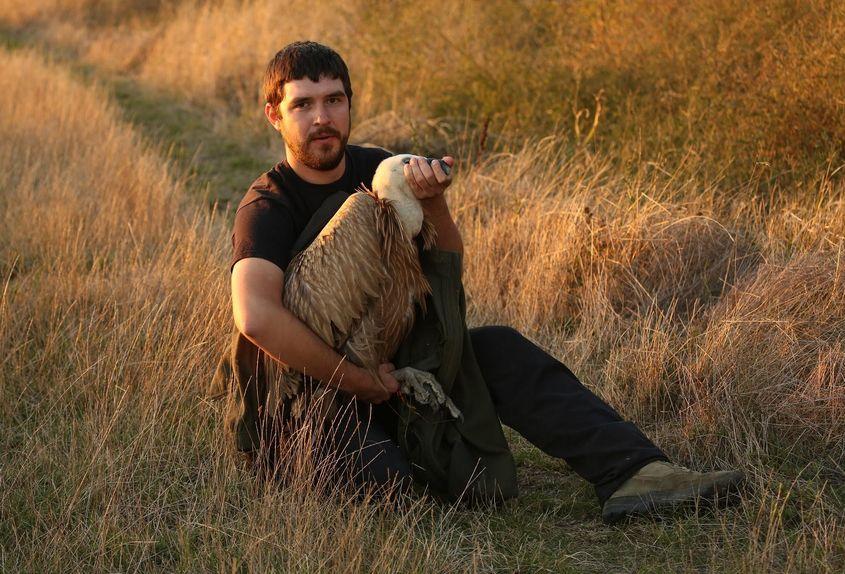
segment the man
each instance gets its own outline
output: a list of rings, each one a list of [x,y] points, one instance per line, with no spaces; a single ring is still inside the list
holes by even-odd
[[[351,419],[337,422],[339,439],[328,446],[343,452],[359,451],[360,480],[373,485],[411,482],[410,465],[378,417],[379,408],[398,388],[389,363],[379,367],[380,382],[339,355],[280,303],[285,273],[294,244],[323,200],[339,190],[352,194],[361,183],[369,187],[377,165],[391,153],[381,149],[348,145],[352,90],[346,65],[336,52],[315,42],[296,42],[279,51],[268,66],[264,82],[266,119],[283,135],[286,159],[256,180],[241,201],[234,223],[231,287],[235,325],[250,347],[355,397],[354,418],[365,425],[350,424]],[[638,430],[582,385],[566,367],[510,327],[488,326],[469,330],[472,346],[499,418],[546,453],[564,459],[577,473],[594,484],[606,522],[614,522],[630,514],[656,512],[680,503],[712,499],[740,485],[741,472],[696,473],[669,463],[666,455]],[[406,167],[406,178],[437,231],[436,250],[463,253],[461,236],[451,216],[443,193],[452,182],[439,163],[413,160]],[[455,159],[447,156],[440,161],[452,167]]]

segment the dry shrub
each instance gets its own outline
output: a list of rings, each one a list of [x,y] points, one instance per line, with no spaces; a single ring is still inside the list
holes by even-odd
[[[683,367],[683,357],[679,352],[683,344],[683,336],[671,311],[667,314],[655,308],[651,308],[634,320],[611,322],[611,329],[606,323],[602,325],[604,333],[590,333],[583,329],[579,330],[579,338],[590,336],[602,342],[603,347],[610,349],[601,374],[606,383],[603,387],[605,397],[613,404],[620,405],[620,409],[629,419],[653,422],[671,423],[681,406],[683,389],[676,384],[679,372]]]
[[[723,174],[740,183],[753,174],[768,180],[813,180],[823,165],[841,166],[845,141],[845,103],[840,96],[845,88],[845,4],[829,0],[738,3],[725,0],[593,2],[517,3],[506,0],[442,6],[371,1],[306,3],[275,0],[224,0],[180,3],[173,11],[148,11],[158,17],[126,22],[118,31],[105,29],[78,36],[86,59],[110,69],[134,70],[143,83],[171,90],[196,102],[211,103],[246,114],[261,107],[259,79],[271,55],[291,40],[310,38],[335,46],[348,61],[354,80],[356,120],[364,121],[394,109],[425,118],[456,117],[511,139],[559,134],[568,145],[593,147],[629,160],[643,158]],[[94,2],[38,0],[26,3],[26,9],[46,13],[59,5],[58,15],[72,18]],[[424,15],[432,17],[432,26],[419,26]]]
[[[700,213],[692,214],[687,206],[658,204],[643,200],[616,214],[615,220],[608,223],[587,214],[585,224],[595,239],[597,268],[592,271],[605,278],[608,298],[619,313],[635,314],[651,306],[663,311],[687,315],[697,306],[706,305],[714,298],[718,298],[725,286],[732,283],[738,272],[742,273],[752,258],[744,257],[747,247],[739,244],[733,233],[711,217]]]
[[[811,572],[833,574],[841,571],[845,557],[842,552],[841,506],[830,496],[830,489],[823,487],[818,490],[807,488],[808,482],[803,476],[785,481],[775,473],[767,472],[751,478],[755,494],[745,498],[734,512],[726,512],[716,518],[717,529],[721,530],[718,543],[708,544],[709,557],[697,564],[689,564],[689,571],[700,570],[726,572]],[[691,529],[693,536],[695,529],[708,526],[707,521],[695,522]],[[703,567],[701,562],[707,562],[709,566]]]
[[[129,128],[101,90],[75,81],[69,73],[29,52],[0,54],[0,115],[0,261],[3,283],[0,305],[0,345],[4,359],[0,377],[1,447],[4,453],[0,515],[4,567],[16,571],[107,571],[136,569],[202,571],[232,569],[302,571],[416,571],[421,564],[435,572],[484,559],[484,543],[459,538],[448,517],[421,499],[397,515],[369,498],[358,504],[344,490],[326,498],[311,483],[313,472],[281,489],[268,482],[260,485],[234,467],[220,425],[220,405],[203,400],[215,363],[229,338],[231,324],[226,281],[227,228],[211,213],[188,202],[184,182]]]
[[[449,155],[456,155],[457,151],[465,149],[477,140],[477,134],[465,124],[453,118],[445,118],[429,119],[410,109],[386,111],[359,122],[354,122],[349,142],[383,147],[395,153],[413,153],[437,158]],[[461,159],[465,161],[471,159],[461,155]]]
[[[541,323],[563,325],[579,320],[592,320],[582,310],[598,289],[616,314],[635,315],[651,308],[686,316],[697,306],[707,305],[756,262],[747,240],[718,222],[713,215],[712,190],[704,190],[700,198],[682,203],[660,202],[660,181],[652,176],[640,175],[630,179],[608,175],[609,164],[583,154],[564,161],[554,140],[546,140],[538,144],[528,144],[520,153],[496,155],[471,169],[454,192],[452,203],[471,251],[485,255],[471,260],[467,279],[477,308],[500,309],[500,318],[527,327]]]
[[[765,229],[765,249],[780,258],[788,257],[801,252],[826,251],[837,250],[845,241],[845,185],[843,181],[833,182],[828,175],[823,175],[817,189],[804,189],[803,197],[792,198],[780,209],[770,207],[755,217]],[[736,214],[736,218],[742,218],[742,212]]]
[[[0,20],[15,26],[38,24],[58,20],[70,20],[95,26],[104,26],[113,25],[125,20],[134,19],[153,19],[163,16],[174,4],[178,4],[181,0],[38,0],[34,2],[25,0],[1,0],[2,14]]]
[[[698,400],[705,403],[703,409],[718,414],[728,402],[761,427],[761,433],[773,433],[772,442],[803,445],[800,458],[816,455],[830,456],[832,460],[842,459],[842,438],[845,427],[845,356],[842,345],[845,335],[845,299],[842,287],[841,253],[804,253],[782,265],[767,264],[760,267],[755,274],[736,286],[714,310],[691,369],[694,380],[698,381]]]
[[[356,138],[431,155],[441,144],[460,149],[456,183],[447,193],[467,248],[465,276],[471,324],[512,323],[555,354],[626,417],[636,420],[672,457],[696,467],[741,466],[756,480],[759,495],[747,499],[738,514],[723,514],[724,536],[695,523],[719,570],[731,554],[737,570],[834,571],[842,556],[841,495],[843,412],[843,324],[839,247],[845,234],[841,177],[843,13],[841,3],[774,0],[746,5],[719,0],[684,2],[464,3],[436,9],[438,27],[419,26],[427,6],[389,3],[322,4],[226,1],[183,3],[175,17],[95,29],[75,23],[73,10],[56,10],[67,22],[43,24],[58,44],[79,47],[84,59],[207,106],[226,118],[256,110],[261,129],[259,79],[270,56],[289,40],[310,37],[337,47],[353,69]],[[4,233],[0,239],[5,287],[0,335],[5,351],[0,407],[10,429],[1,445],[16,458],[0,508],[29,564],[46,569],[93,563],[125,569],[140,562],[166,568],[183,561],[195,569],[285,567],[289,570],[401,569],[421,556],[445,570],[488,564],[486,541],[465,540],[420,509],[402,517],[407,528],[379,515],[375,506],[328,505],[302,489],[254,492],[218,455],[223,446],[211,406],[195,399],[230,326],[221,275],[229,240],[219,223],[184,204],[182,186],[103,105],[105,101],[32,58],[3,58],[0,158]],[[769,179],[791,169],[803,173],[793,185],[766,185]],[[126,197],[100,176],[104,169],[123,175]],[[516,146],[523,134],[556,135]],[[39,553],[45,539],[55,544],[51,557]],[[58,112],[43,112],[59,93]],[[818,484],[832,477],[833,495]],[[32,10],[59,5],[35,0]]]
[[[840,238],[841,188],[819,185],[816,204],[779,201],[785,207],[765,210],[754,200],[748,205],[723,200],[713,185],[697,184],[697,198],[673,174],[663,175],[640,171],[629,177],[617,175],[606,162],[584,153],[565,159],[555,142],[532,142],[516,153],[494,155],[466,170],[449,197],[463,233],[468,257],[464,282],[470,295],[469,312],[473,324],[502,323],[518,327],[558,355],[625,416],[640,422],[674,454],[699,460],[743,460],[743,452],[753,452],[758,461],[805,440],[811,444],[794,462],[826,452],[843,430],[841,352],[844,335],[840,324],[838,252],[830,249]],[[785,270],[763,262],[785,260]],[[752,317],[747,325],[735,315]],[[812,420],[813,432],[802,426]],[[789,325],[787,332],[772,326]]]
[[[172,20],[162,26],[140,68],[139,77],[146,84],[170,89],[201,103],[217,103],[237,109],[263,108],[263,96],[260,92],[261,80],[267,64],[277,51],[292,40],[313,39],[335,46],[347,46],[356,35],[351,8],[341,3],[316,6],[309,2],[282,2],[278,0],[260,0],[249,2],[238,0],[225,0],[217,3],[183,4]],[[343,54],[350,57],[349,66],[355,63],[354,54]],[[355,81],[358,86],[364,79],[357,74]],[[363,98],[355,97],[356,108]]]

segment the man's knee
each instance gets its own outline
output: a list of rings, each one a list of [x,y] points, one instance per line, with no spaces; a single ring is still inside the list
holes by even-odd
[[[499,349],[506,350],[527,340],[519,331],[512,327],[501,325],[488,325],[468,330],[475,350]]]
[[[372,417],[367,404],[358,408],[335,421],[328,444],[333,456],[337,458],[335,464],[347,473],[352,473],[352,482],[358,486],[383,486],[394,481],[403,484],[412,482],[412,473],[410,464],[398,445],[390,438],[386,430],[376,418]]]
[[[398,490],[409,488],[413,479],[410,465],[405,457],[397,447],[381,449],[375,457],[371,458],[365,462],[364,469],[367,476],[366,482],[386,488],[394,487]]]

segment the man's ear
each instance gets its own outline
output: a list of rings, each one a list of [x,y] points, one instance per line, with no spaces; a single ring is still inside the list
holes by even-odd
[[[281,119],[281,115],[279,112],[279,106],[274,106],[268,102],[265,106],[264,112],[269,122],[273,125],[274,129],[280,129]]]

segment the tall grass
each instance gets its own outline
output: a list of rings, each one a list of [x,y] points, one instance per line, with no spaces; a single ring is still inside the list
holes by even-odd
[[[845,198],[842,176],[844,8],[838,2],[773,0],[744,6],[718,0],[589,3],[491,2],[438,7],[366,2],[319,4],[265,0],[163,3],[130,2],[128,14],[99,17],[95,2],[29,3],[4,18],[47,46],[63,48],[102,73],[128,74],[143,89],[160,90],[206,109],[221,138],[242,134],[278,148],[261,115],[258,87],[265,62],[286,42],[307,36],[337,46],[352,67],[356,137],[396,149],[452,151],[460,160],[455,183],[446,193],[466,244],[465,272],[470,324],[512,324],[568,364],[585,383],[640,425],[676,460],[697,468],[740,467],[755,488],[735,511],[632,534],[604,545],[582,531],[589,558],[569,557],[568,567],[606,570],[608,563],[640,567],[639,556],[661,545],[684,549],[651,563],[676,570],[837,572],[845,563],[843,523],[845,460],[845,298],[842,287]],[[15,461],[4,469],[0,527],[8,564],[39,570],[96,564],[104,568],[262,569],[411,571],[420,560],[434,571],[507,570],[508,559],[495,551],[493,519],[441,514],[421,505],[396,518],[384,517],[377,506],[318,501],[307,487],[279,492],[256,490],[224,457],[216,407],[197,399],[231,328],[226,291],[227,226],[195,206],[179,173],[124,125],[104,94],[31,55],[3,55],[0,82],[0,190],[3,294],[0,336],[4,351],[0,407],[7,432],[0,439]],[[45,540],[57,546],[55,554],[38,552]]]
[[[212,103],[249,116],[251,125],[260,125],[260,77],[268,61],[281,46],[294,39],[311,38],[336,47],[350,63],[357,95],[354,100],[357,121],[362,124],[399,110],[405,121],[419,125],[421,118],[448,117],[452,124],[486,125],[491,143],[496,137],[513,141],[555,133],[568,148],[585,146],[622,157],[662,162],[671,169],[684,165],[741,181],[753,174],[770,181],[811,179],[818,169],[830,163],[842,165],[845,142],[845,54],[845,5],[832,0],[770,0],[748,4],[719,0],[528,2],[501,0],[455,4],[382,2],[373,0],[310,2],[271,0],[228,0],[167,3],[136,0],[126,5],[121,26],[84,28],[78,22],[102,20],[113,3],[76,0],[23,3],[5,17],[7,22],[18,25],[40,21],[47,8],[67,18],[53,32],[81,48],[84,58],[99,65],[136,73],[143,81],[205,104]],[[152,5],[167,15],[156,18]]]
[[[741,557],[723,548],[713,556],[715,571],[834,571],[843,559],[842,528],[845,415],[845,297],[843,293],[843,187],[824,180],[801,200],[774,197],[763,208],[754,202],[726,201],[715,184],[646,169],[618,173],[609,162],[586,154],[564,157],[555,142],[532,142],[512,153],[499,153],[469,167],[449,195],[469,254],[464,279],[469,294],[471,319],[475,324],[502,323],[513,325],[558,356],[626,417],[639,422],[674,459],[695,468],[744,468],[757,492],[742,505],[741,516],[722,519],[731,539],[748,553]],[[739,536],[740,522],[752,531]]]
[[[568,360],[625,413],[637,420],[681,425],[685,430],[670,441],[681,452],[740,465],[749,460],[748,446],[790,448],[801,438],[802,450],[790,454],[794,463],[814,461],[836,468],[845,452],[841,437],[845,431],[845,375],[841,371],[845,333],[842,281],[842,188],[817,190],[816,214],[807,216],[797,204],[776,201],[764,216],[745,212],[706,187],[693,194],[664,174],[638,173],[631,178],[610,172],[607,163],[584,155],[563,160],[549,143],[494,157],[470,168],[451,195],[469,253],[465,282],[471,295],[471,313],[478,321],[511,323],[565,352]],[[792,228],[799,220],[802,233]]]

